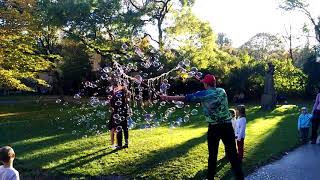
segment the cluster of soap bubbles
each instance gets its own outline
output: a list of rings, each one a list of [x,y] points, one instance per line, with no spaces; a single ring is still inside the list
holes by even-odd
[[[111,117],[112,108],[110,108],[110,102],[113,96],[120,99],[124,95],[120,94],[113,94],[113,86],[112,81],[127,87],[130,92],[130,97],[125,97],[131,100],[131,106],[126,109],[130,117],[126,117],[120,113],[114,113],[112,118],[116,120],[116,124],[120,124],[122,121],[127,120],[129,129],[137,128],[144,129],[154,128],[167,123],[172,128],[181,126],[182,124],[190,122],[190,117],[198,115],[197,107],[201,106],[197,104],[195,109],[191,109],[190,105],[187,105],[180,101],[167,102],[158,100],[158,95],[163,94],[167,94],[171,86],[168,79],[172,78],[169,73],[179,70],[181,74],[187,74],[189,78],[194,77],[198,79],[202,77],[202,73],[195,67],[190,68],[191,62],[187,59],[182,61],[172,70],[154,78],[146,79],[153,74],[139,71],[139,75],[129,76],[130,72],[136,72],[142,69],[154,68],[156,73],[163,70],[164,66],[160,61],[160,55],[152,51],[145,53],[138,47],[133,47],[134,55],[140,58],[141,62],[128,62],[121,65],[115,55],[112,66],[107,66],[100,69],[99,74],[100,78],[94,82],[86,81],[83,84],[83,89],[73,96],[74,101],[81,105],[80,111],[87,112],[78,114],[70,118],[76,127],[76,130],[72,130],[72,134],[77,135],[81,134],[85,137],[90,134],[100,134],[107,130],[107,124]],[[90,98],[83,92],[91,89],[104,89],[106,95],[101,96],[96,92]],[[124,106],[122,100],[118,100],[113,103],[121,108]],[[128,51],[130,48],[126,43],[121,46],[122,51]],[[183,112],[181,116],[177,117],[173,114],[177,111]],[[62,104],[62,99],[57,99],[56,104]],[[146,100],[143,93],[148,91],[148,97]],[[81,132],[78,127],[80,127],[88,132]],[[98,85],[104,82],[108,82],[104,86]],[[121,128],[119,125],[116,130],[120,132]],[[135,59],[131,57],[127,57],[128,60]],[[58,129],[64,130],[63,126]],[[154,112],[158,109],[158,113]]]
[[[191,106],[187,104],[188,105],[183,104],[185,103],[181,101],[173,101],[173,102],[175,105],[175,107],[172,107],[168,109],[167,110],[164,117],[165,119],[169,119],[172,114],[177,110],[175,109],[179,109],[183,110],[183,115],[176,117],[176,119],[175,121],[171,121],[169,122],[170,126],[170,128],[173,128],[178,127],[185,123],[188,123],[190,120],[190,116],[194,116],[198,115],[198,111],[197,109],[200,105],[200,103],[198,103],[196,104],[196,108],[191,110]]]

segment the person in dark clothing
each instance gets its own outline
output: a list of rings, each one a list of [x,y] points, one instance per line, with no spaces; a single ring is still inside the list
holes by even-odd
[[[130,97],[130,94],[126,87],[122,85],[119,83],[114,83],[114,85],[112,93],[112,97],[110,101],[110,103],[112,110],[111,117],[109,123],[109,127],[111,139],[112,148],[115,148],[128,147],[128,141],[129,137],[128,128],[127,122],[129,105],[128,102],[128,97]],[[117,145],[114,144],[114,133],[116,132],[117,141]],[[123,134],[124,136],[125,142],[125,146],[122,146]]]
[[[225,146],[225,150],[227,157],[231,164],[233,170],[235,174],[237,180],[244,180],[244,175],[242,169],[242,165],[237,153],[236,145],[234,140],[235,136],[234,130],[231,121],[232,117],[229,111],[228,104],[227,95],[224,89],[216,87],[216,78],[212,75],[208,74],[201,80],[206,90],[200,91],[196,93],[190,94],[185,95],[187,96],[173,96],[159,95],[162,100],[176,101],[197,102],[201,102],[206,120],[208,123],[208,130],[207,137],[209,154],[208,163],[208,172],[207,177],[209,180],[213,180],[216,173],[217,159],[218,149],[220,140],[222,140]]]
[[[317,94],[315,102],[313,107],[312,124],[312,129],[311,144],[316,144],[316,142],[318,134],[318,129],[320,122],[320,87],[318,87],[318,94]]]

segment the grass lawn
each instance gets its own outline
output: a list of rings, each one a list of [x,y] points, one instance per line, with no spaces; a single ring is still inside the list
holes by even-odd
[[[101,127],[108,118],[108,114],[104,115],[97,119],[85,115],[89,113],[97,113],[102,111],[94,111],[90,108],[84,108],[51,104],[35,104],[16,104],[6,105],[0,104],[0,146],[11,144],[17,153],[16,167],[24,177],[43,173],[51,176],[66,175],[72,177],[109,176],[118,175],[129,178],[142,179],[203,179],[206,174],[208,153],[206,139],[207,126],[201,113],[196,116],[191,116],[191,121],[177,128],[172,128],[166,123],[159,127],[150,129],[137,129],[129,131],[130,141],[129,148],[116,151],[109,148],[109,135],[104,128],[102,135],[92,135],[88,134],[88,138],[83,138],[90,126],[75,126],[76,115],[90,118],[93,123]],[[254,105],[247,105],[247,135],[245,141],[245,153],[244,168],[246,175],[257,167],[266,163],[280,156],[298,145],[296,124],[299,110],[297,105],[288,105],[280,106],[271,112],[263,111]],[[224,148],[221,142],[218,159],[217,176],[221,179],[232,179],[233,176],[228,161],[224,158]],[[175,116],[180,116],[184,112],[176,111]],[[306,102],[302,105],[311,106],[311,102]],[[77,131],[76,135],[71,131]]]

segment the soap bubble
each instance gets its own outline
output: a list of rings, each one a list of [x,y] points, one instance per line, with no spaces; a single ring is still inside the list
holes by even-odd
[[[118,126],[117,125],[116,130],[117,133],[122,131],[122,126]]]
[[[184,102],[180,101],[176,101],[175,103],[175,107],[179,108],[179,109],[184,107]]]
[[[185,105],[184,108],[184,113],[188,114],[191,110],[190,107],[190,105]]]
[[[154,67],[158,67],[162,64],[158,61],[154,61],[153,64]]]
[[[148,76],[148,73],[144,73],[143,76],[145,78],[149,77]]]
[[[177,64],[179,65],[175,68],[177,69],[186,67],[185,66],[185,65],[184,61],[181,61]]]
[[[191,112],[191,115],[197,115],[198,114],[198,110],[197,109],[193,109]]]
[[[109,104],[111,102],[108,100],[104,100],[106,101],[102,101],[101,104],[103,106],[105,106]]]
[[[116,107],[117,106],[121,106],[122,105],[122,101],[119,100],[115,102]]]
[[[194,67],[193,66],[190,70],[190,71],[197,72],[198,72],[198,68]]]
[[[91,87],[91,82],[87,81],[84,83],[85,87]]]
[[[144,115],[145,121],[150,122],[154,119],[153,118],[154,114],[149,113],[151,114],[146,114]]]
[[[203,75],[201,72],[197,72],[195,76],[196,78],[201,79]]]
[[[186,67],[190,66],[190,60],[186,59],[183,61],[183,63]]]
[[[135,83],[140,84],[141,84],[143,80],[141,76],[139,75],[137,75],[133,78],[135,79]]]
[[[99,99],[96,97],[91,97],[90,100],[90,102],[89,102],[92,107],[97,107],[100,103]]]
[[[120,115],[118,114],[114,114],[113,117],[115,119],[120,119]]]
[[[74,99],[81,99],[81,97],[80,93],[78,93],[74,95]]]
[[[178,117],[176,121],[174,122],[175,126],[180,126],[183,122],[183,118],[179,117]]]
[[[124,43],[123,43],[121,47],[123,50],[127,50],[128,49],[128,45]]]
[[[121,120],[119,119],[116,119],[114,120],[115,124],[120,124],[121,122]],[[120,116],[118,117],[120,118]]]
[[[188,77],[191,78],[195,76],[196,74],[196,72],[192,71],[191,70],[188,74]]]
[[[187,70],[183,68],[180,69],[180,70],[182,74],[188,73],[187,72]]]
[[[189,122],[190,120],[190,116],[189,115],[185,115],[183,119],[184,122]]]
[[[108,75],[106,74],[104,74],[99,77],[103,80],[107,80],[108,79]]]
[[[139,101],[143,99],[144,98],[140,95],[136,96],[135,95],[135,99]]]
[[[156,70],[159,71],[163,70],[164,66],[162,65]]]
[[[116,96],[117,98],[121,98],[122,96],[122,94],[121,93],[117,93]]]

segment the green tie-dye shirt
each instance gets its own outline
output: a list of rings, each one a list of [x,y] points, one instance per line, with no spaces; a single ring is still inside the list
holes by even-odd
[[[229,111],[227,95],[224,89],[222,88],[209,88],[209,89],[201,91],[191,94],[187,94],[185,97],[186,102],[201,102],[206,120],[208,123],[213,124],[227,123],[231,123],[231,115]]]

